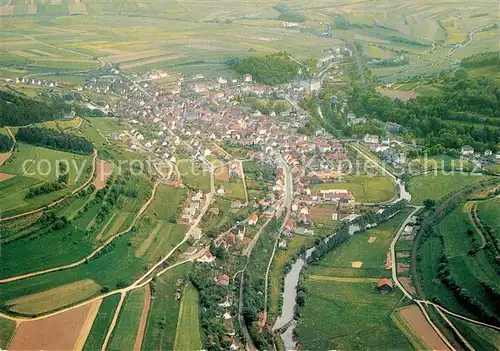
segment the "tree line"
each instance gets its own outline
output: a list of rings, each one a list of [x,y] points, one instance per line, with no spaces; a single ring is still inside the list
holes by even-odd
[[[7,152],[11,149],[14,142],[8,135],[0,134],[0,153]]]
[[[63,102],[59,101],[53,100],[48,103],[32,99],[29,99],[17,94],[9,93],[11,92],[0,91],[0,126],[20,126],[54,120],[63,118],[65,113],[71,113],[71,107]]]
[[[71,134],[59,132],[48,128],[30,127],[23,127],[18,130],[16,137],[17,140],[30,144],[49,148],[64,151],[82,154],[91,154],[93,151],[93,144],[88,140],[86,138]]]

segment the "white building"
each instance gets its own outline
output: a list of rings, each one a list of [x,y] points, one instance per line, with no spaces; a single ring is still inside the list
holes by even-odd
[[[367,143],[374,144],[378,144],[379,142],[379,137],[376,135],[374,135],[366,134],[363,139],[364,142]]]

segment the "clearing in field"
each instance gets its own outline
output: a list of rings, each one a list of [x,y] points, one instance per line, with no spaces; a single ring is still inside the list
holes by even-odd
[[[224,167],[220,167],[215,170],[215,179],[222,182],[226,182],[229,181],[229,170],[228,166],[222,166]]]
[[[200,332],[199,317],[199,293],[193,285],[189,284],[185,287],[182,297],[177,330],[177,333],[174,346],[174,350],[182,351],[185,350],[198,350],[202,348]]]
[[[376,241],[377,237],[373,236],[369,236],[368,241],[368,243],[374,243]]]
[[[91,296],[100,291],[101,287],[97,283],[90,279],[87,279],[60,286],[56,288],[33,294],[23,296],[6,302],[5,305],[12,311],[21,314],[34,315],[54,310]]]
[[[86,338],[91,325],[102,301],[100,300],[50,317],[34,321],[29,321],[21,322],[9,346],[9,349],[16,350],[72,350],[81,348],[82,342],[81,338]]]
[[[409,307],[401,309],[396,313],[400,315],[404,324],[400,328],[407,336],[411,340],[417,338],[424,343],[426,349],[437,350],[449,350],[448,346],[444,343],[436,332],[428,322],[418,306],[414,305]],[[418,341],[416,345],[419,345]]]
[[[393,90],[385,89],[377,86],[376,91],[378,92],[385,96],[387,96],[393,99],[398,99],[402,101],[405,101],[416,98],[419,95],[414,91],[409,91]]]
[[[96,177],[93,182],[93,186],[94,185],[96,190],[99,190],[105,187],[110,176],[113,170],[113,163],[99,159],[97,162],[97,168]]]

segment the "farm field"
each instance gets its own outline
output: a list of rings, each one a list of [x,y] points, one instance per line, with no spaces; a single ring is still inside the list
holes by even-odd
[[[431,174],[412,177],[410,180],[408,185],[412,198],[411,202],[414,204],[422,204],[425,199],[438,200],[449,194],[456,192],[464,188],[477,182],[490,179],[490,177],[465,174],[453,174],[449,175],[439,174],[435,175]]]
[[[101,303],[99,300],[74,309],[42,319],[33,321],[23,321],[18,327],[14,336],[9,345],[9,349],[16,350],[64,350],[81,349],[84,341]]]
[[[472,171],[472,167],[470,161],[467,159],[460,159],[456,158],[446,155],[441,155],[437,156],[433,156],[429,157],[419,158],[412,160],[407,164],[410,169],[410,173],[416,172],[420,172],[444,170],[449,171],[453,170],[458,171]]]
[[[141,317],[146,294],[146,289],[149,289],[148,284],[142,288],[132,290],[127,296],[121,310],[110,340],[108,348],[111,350],[123,350],[131,347],[129,345],[134,345],[139,327]]]
[[[143,344],[145,350],[159,349],[170,350],[174,350],[174,341],[176,337],[180,305],[180,301],[175,300],[175,296],[178,289],[182,289],[183,283],[177,284],[182,280],[186,280],[190,265],[186,264],[174,268],[157,278],[153,284],[154,288],[152,303],[150,309]]]
[[[0,318],[0,348],[5,349],[7,349],[7,347],[11,339],[14,334],[16,327],[16,322],[5,318]]]
[[[412,349],[410,342],[394,323],[390,316],[400,303],[402,293],[396,291],[390,294],[382,295],[375,290],[376,283],[370,282],[350,282],[320,281],[308,279],[305,283],[308,293],[307,301],[297,328],[298,338],[305,349],[386,349],[388,344],[395,349]],[[373,338],[376,333],[377,337]]]
[[[306,349],[386,349],[389,344],[396,349],[411,349],[411,343],[392,320],[391,316],[400,305],[402,293],[396,289],[387,294],[381,294],[375,289],[378,279],[391,276],[390,270],[383,269],[392,237],[411,210],[405,209],[380,225],[365,232],[356,234],[345,243],[324,256],[319,262],[308,267],[307,274],[304,284],[307,291],[307,296],[296,331],[301,344]],[[376,332],[377,338],[369,337]],[[376,236],[375,241],[369,239]],[[359,267],[355,262],[361,263]]]
[[[200,330],[199,294],[196,288],[191,284],[187,284],[184,289],[181,301],[177,330],[177,334],[175,339],[174,350],[197,350],[202,348]]]
[[[369,176],[360,175],[356,176],[344,176],[345,182],[319,184],[314,186],[312,190],[342,189],[346,189],[353,193],[357,202],[371,203],[389,201],[395,196],[395,192],[394,185],[390,178],[381,176]]]
[[[111,323],[113,317],[120,298],[120,294],[116,294],[107,297],[103,299],[93,323],[88,336],[85,342],[83,349],[87,351],[100,350],[105,338],[107,332]]]

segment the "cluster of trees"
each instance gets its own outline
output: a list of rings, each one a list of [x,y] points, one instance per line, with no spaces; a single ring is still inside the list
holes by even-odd
[[[18,130],[16,136],[17,140],[38,146],[64,151],[83,154],[91,154],[93,151],[93,144],[88,140],[86,138],[71,134],[59,132],[48,128],[30,127],[23,127]]]
[[[384,60],[377,61],[375,62],[371,62],[369,66],[379,68],[388,67],[396,67],[405,65],[409,64],[409,59],[401,60],[384,59]]]
[[[0,153],[7,152],[11,149],[14,142],[8,135],[0,134]]]
[[[290,11],[288,11],[283,13],[278,17],[278,21],[279,20],[290,22],[295,22],[302,23],[306,21],[306,17],[302,14],[296,12]]]
[[[275,85],[287,83],[299,75],[300,67],[298,63],[291,59],[289,54],[285,52],[279,52],[281,53],[271,54],[260,57],[249,57],[242,59],[234,59],[229,62],[230,67],[240,74],[244,74],[251,73],[254,81],[268,85]]]
[[[106,115],[104,112],[99,109],[93,109],[85,107],[75,106],[74,110],[76,115],[82,117],[105,117]]]
[[[71,107],[63,102],[54,100],[47,103],[36,100],[26,98],[20,95],[14,94],[4,91],[0,91],[0,126],[19,126],[59,119],[63,117],[65,113],[71,112]]]
[[[413,40],[402,37],[396,36],[387,36],[383,39],[393,42],[400,43],[408,45],[418,46],[425,47],[429,47],[432,45],[423,43]]]
[[[487,52],[473,55],[462,60],[461,65],[464,68],[479,68],[489,66],[495,66],[500,67],[500,51],[494,52]]]
[[[421,140],[428,146],[440,145],[445,148],[456,149],[464,145],[471,145],[478,150],[490,149],[495,150],[496,146],[500,139],[500,129],[490,127],[486,125],[479,126],[467,123],[459,124],[446,122],[449,120],[476,120],[482,118],[483,123],[489,120],[500,118],[500,87],[488,79],[484,78],[470,78],[465,70],[459,70],[453,75],[442,73],[440,78],[444,84],[442,93],[437,96],[420,96],[405,102],[398,100],[394,101],[390,98],[382,95],[373,89],[363,89],[357,86],[353,88],[348,100],[349,107],[359,115],[371,117],[379,120],[396,122],[406,128],[411,135]]]

